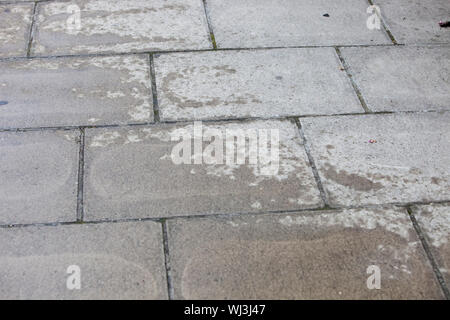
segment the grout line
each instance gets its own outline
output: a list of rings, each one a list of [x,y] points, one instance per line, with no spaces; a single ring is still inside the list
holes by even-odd
[[[344,58],[339,48],[340,47],[335,47],[335,50],[338,57],[344,69],[359,100],[362,107],[366,113],[372,113],[372,112],[367,105],[367,104],[360,90],[349,71],[349,67]]]
[[[325,207],[323,208],[330,208],[329,201],[320,177],[313,157],[310,148],[300,121],[297,117],[295,121],[295,122],[298,128],[298,130],[303,141],[304,148],[310,164],[315,180],[320,193],[320,195]]]
[[[79,130],[80,128],[87,129],[116,128],[126,128],[133,127],[154,126],[184,124],[190,124],[196,121],[215,124],[217,123],[240,122],[267,120],[289,120],[298,118],[302,119],[315,118],[340,117],[351,116],[363,116],[390,115],[402,115],[413,114],[450,112],[450,110],[436,110],[420,111],[413,110],[409,111],[379,111],[367,113],[361,112],[350,113],[328,114],[293,115],[269,117],[252,117],[220,118],[215,119],[211,118],[196,120],[191,119],[187,120],[166,120],[158,122],[146,122],[140,123],[118,124],[90,125],[66,126],[42,127],[3,128],[0,128],[0,133],[5,132],[16,132],[43,131],[47,130],[52,131],[60,131]]]
[[[394,45],[399,45],[399,44],[394,37],[392,33],[385,22],[381,13],[380,14],[379,16],[381,24],[385,32],[391,41]],[[374,6],[373,0],[368,0],[368,3],[372,6]],[[377,14],[378,16],[378,11]]]
[[[84,216],[84,197],[83,199],[84,193],[84,164],[85,142],[85,132],[84,128],[80,128],[80,137],[79,160],[78,173],[77,196],[77,222],[83,222]]]
[[[172,281],[171,273],[170,258],[168,238],[167,223],[164,219],[161,222],[162,229],[163,245],[166,275],[167,285],[168,294],[168,298],[169,300],[173,300],[174,299],[174,295]]]
[[[412,223],[417,234],[422,244],[424,250],[428,258],[433,270],[442,291],[446,299],[450,301],[450,293],[448,289],[443,276],[439,269],[439,267],[436,261],[428,244],[425,236],[413,213],[411,206],[407,206],[406,208]]]
[[[151,50],[135,52],[122,52],[114,53],[110,52],[102,53],[68,54],[62,54],[42,56],[32,56],[28,57],[24,56],[6,57],[0,57],[0,61],[7,61],[37,59],[69,58],[78,58],[101,57],[119,56],[134,55],[155,54],[189,53],[198,53],[218,51],[247,51],[270,50],[291,49],[336,48],[334,47],[344,48],[348,47],[355,48],[389,47],[435,47],[446,47],[450,46],[450,43],[424,43],[422,44],[411,44],[407,45],[401,44],[396,45],[392,44],[354,44],[314,45],[283,46],[263,47],[246,47],[224,48],[210,49],[212,48],[202,49],[165,50],[157,50],[151,51]]]
[[[33,6],[33,10],[32,12],[30,28],[28,36],[27,50],[26,57],[28,57],[28,59],[31,55],[32,44],[34,36],[35,30],[36,19],[38,2],[35,1]]]
[[[159,104],[157,94],[156,75],[155,71],[154,56],[153,54],[149,54],[150,72],[151,88],[153,101],[154,121],[157,123],[161,122],[160,121],[160,115]]]
[[[351,206],[335,206],[326,208],[322,206],[284,210],[255,211],[251,212],[217,213],[204,213],[185,215],[158,217],[127,218],[96,220],[86,220],[82,224],[124,223],[127,222],[137,222],[148,221],[160,223],[163,221],[178,220],[176,219],[186,220],[210,218],[222,218],[226,219],[244,216],[256,216],[281,214],[299,214],[311,212],[339,212],[343,210],[356,209],[374,209],[394,206],[399,207],[406,208],[413,205],[428,205],[435,204],[450,205],[450,199],[447,200],[423,202],[419,202],[396,203],[397,202],[378,204],[357,205]],[[80,223],[76,221],[68,221],[66,222],[29,223],[17,224],[0,224],[0,229],[35,227],[40,227],[45,226],[54,227],[68,225],[75,225]]]
[[[18,4],[29,3],[38,3],[43,2],[41,3],[50,2],[56,2],[59,0],[8,0],[10,1],[6,1],[0,2],[0,5]]]
[[[210,49],[212,48],[202,49],[165,50],[158,50],[150,51],[152,50],[133,52],[115,52],[95,53],[73,54],[61,54],[37,56],[28,56],[0,57],[0,61],[13,61],[20,60],[43,59],[74,58],[107,57],[153,54],[163,55],[161,54],[190,53],[199,53],[219,51],[250,51],[292,49],[309,49],[332,48],[363,48],[386,47],[408,47],[415,48],[419,47],[436,48],[449,47],[450,43],[418,43],[416,44],[396,44],[398,45],[390,44],[364,44],[360,45],[354,44],[347,45],[345,44],[323,45],[309,45],[287,46],[261,47],[246,47],[224,48]],[[4,3],[0,3],[1,6]]]
[[[213,48],[213,50],[217,50],[217,46],[214,33],[213,30],[211,21],[209,16],[207,3],[206,0],[202,0],[206,19],[209,32],[210,38]]]

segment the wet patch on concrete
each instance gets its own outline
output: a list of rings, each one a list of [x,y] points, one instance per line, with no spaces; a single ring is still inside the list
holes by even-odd
[[[168,223],[169,248],[174,291],[176,299],[389,299],[442,298],[439,287],[405,209],[387,208],[302,213],[303,214],[246,216],[227,218],[208,218],[192,220],[173,220]],[[367,285],[367,268],[372,265],[380,267],[382,282],[380,290],[368,290]]]

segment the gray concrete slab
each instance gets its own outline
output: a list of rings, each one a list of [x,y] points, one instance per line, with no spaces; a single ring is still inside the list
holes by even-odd
[[[446,47],[372,47],[368,48],[342,48],[341,51],[345,59],[350,66],[349,70],[362,93],[369,108],[374,111],[411,111],[450,110],[450,48]]]
[[[209,14],[216,41],[219,47],[228,48],[288,46],[311,45],[376,44],[390,43],[389,39],[382,30],[368,30],[366,23],[369,16],[366,12],[369,5],[366,1],[353,0],[347,1],[317,0],[233,0],[224,2],[220,0],[207,0]],[[328,13],[329,17],[323,15]]]
[[[0,57],[26,56],[27,54],[28,42],[34,3],[18,4],[4,4],[0,3]]]
[[[329,117],[309,119],[301,119],[307,140],[311,145],[311,151],[326,191],[332,204],[339,205],[373,204],[422,201],[450,200],[450,151],[448,143],[450,139],[450,113],[441,113],[427,113]]]
[[[442,298],[442,294],[424,252],[404,209],[385,208],[377,209],[345,210],[341,212],[306,212],[302,214],[264,215],[227,218],[177,219],[168,221],[169,249],[172,281],[176,299],[195,299],[419,299]],[[380,273],[380,289],[368,289],[367,282],[373,271],[367,272],[368,266],[378,266]]]
[[[7,299],[167,299],[167,287],[165,275],[161,225],[153,222],[141,222],[139,223],[122,223],[85,225],[72,225],[45,227],[34,227],[7,229],[0,229],[0,299]],[[75,286],[77,281],[71,282],[78,274],[80,278],[80,289],[76,289],[72,286],[67,287],[67,282]],[[76,265],[79,269],[69,269]]]
[[[99,0],[76,0],[68,2],[48,2],[38,4],[38,11],[37,26],[32,51],[32,55],[49,55],[118,52],[138,52],[159,50],[196,49],[207,49],[212,47],[203,6],[201,0],[157,0],[153,1],[139,0],[123,0],[119,1]]]
[[[419,225],[424,233],[440,271],[444,277],[448,287],[450,284],[450,206],[443,204],[433,204],[435,205],[417,206],[413,207],[413,212],[417,220]]]
[[[438,24],[440,20],[448,21],[450,14],[450,2],[447,0],[374,0],[373,2],[380,7],[382,17],[395,38],[400,43],[407,43],[411,44],[424,43],[450,43],[450,33],[448,29],[442,28]]]
[[[0,106],[0,128],[27,127],[68,126],[110,124],[121,124],[149,122],[153,120],[153,112],[149,61],[146,55],[128,56],[97,57],[89,58],[66,58],[5,61],[0,62],[0,67],[3,71],[0,75],[0,99],[7,103]]]
[[[48,132],[36,132],[14,133],[4,132],[0,133],[0,214],[0,224],[38,223],[72,221],[76,220],[77,186],[78,157],[79,149],[79,131]]]
[[[263,141],[263,137],[276,137],[270,130],[278,130],[279,142],[279,153],[278,164],[263,152],[258,151],[257,162],[250,162],[248,152],[243,163],[237,163],[236,148],[241,152],[248,149],[249,139],[246,147],[236,142],[234,150],[225,148],[223,142],[213,137],[213,143],[203,142],[204,156],[218,144],[223,146],[223,152],[216,148],[218,154],[224,155],[220,163],[202,159],[202,153],[194,150],[186,151],[188,163],[178,163],[173,155],[181,154],[179,142],[186,141],[191,149],[191,140],[181,140],[179,135],[183,130],[201,144],[201,128],[198,132],[192,124],[173,126],[158,126],[121,129],[87,129],[86,134],[84,205],[86,220],[102,220],[106,219],[179,216],[185,215],[244,212],[255,212],[317,207],[321,205],[321,199],[298,132],[296,125],[289,121],[258,121],[220,124],[203,124],[203,131],[205,142],[207,134],[217,135],[234,134],[233,130],[249,130],[248,138],[253,132]],[[275,144],[268,147],[269,153],[276,152]],[[234,161],[228,161],[226,154],[233,155]],[[236,134],[245,138],[245,132]]]
[[[364,112],[347,76],[340,68],[340,62],[333,48],[316,48],[314,49],[285,49],[167,54],[161,55],[155,59],[155,69],[161,118],[165,120],[234,118],[245,117],[270,117],[313,114],[332,114],[356,112]]]

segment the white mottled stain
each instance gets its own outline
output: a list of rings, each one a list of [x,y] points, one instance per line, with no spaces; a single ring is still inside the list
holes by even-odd
[[[396,234],[407,240],[411,239],[410,238],[411,225],[408,222],[406,214],[386,209],[378,213],[372,210],[364,209],[349,209],[341,212],[317,214],[311,215],[303,215],[294,217],[288,216],[280,219],[279,222],[286,226],[300,225],[309,226],[328,227],[339,226],[349,228],[360,228],[369,230],[373,230],[379,227]]]
[[[107,97],[111,99],[115,99],[120,97],[124,97],[126,96],[123,92],[119,91],[111,92],[113,91],[107,91],[106,93]]]
[[[125,144],[130,143],[134,143],[144,141],[138,137],[140,136],[136,134],[132,131],[130,131],[127,136],[127,141],[125,141]]]
[[[450,235],[450,207],[443,205],[444,206],[436,205],[431,205],[429,206],[422,206],[417,216],[420,226],[426,231],[426,236],[430,239],[433,246],[438,248],[448,243]]]
[[[201,1],[165,0],[123,0],[119,1],[101,0],[86,0],[75,2],[80,7],[82,21],[80,29],[74,36],[67,27],[67,3],[53,2],[42,4],[38,19],[42,36],[45,41],[37,41],[42,45],[35,48],[36,52],[45,53],[54,50],[67,50],[73,53],[108,52],[133,52],[158,48],[162,49],[177,48],[201,44],[205,47],[209,47],[206,21],[203,16]],[[54,48],[54,44],[46,37],[58,35],[73,37],[71,46],[66,42],[64,47]],[[96,38],[95,44],[85,39]]]
[[[118,140],[121,136],[118,132],[114,131],[115,132],[105,132],[96,136],[94,136],[90,145],[92,147],[104,147],[109,145],[115,142],[117,138]]]
[[[260,202],[257,201],[255,202],[252,204],[251,203],[251,207],[256,209],[260,209],[262,206]]]
[[[26,40],[22,36],[21,32],[26,30],[31,21],[31,17],[32,7],[28,5],[8,5],[4,7],[7,8],[11,11],[8,13],[3,13],[0,17],[0,38],[2,45],[11,44],[17,44],[19,45]]]
[[[117,100],[114,104],[123,104],[126,108],[130,122],[146,122],[151,120],[153,111],[151,99],[151,85],[148,60],[145,56],[137,55],[131,56],[123,56],[79,58],[37,59],[17,62],[12,66],[16,69],[31,71],[32,70],[43,72],[55,71],[70,72],[70,70],[75,70],[85,72],[90,76],[95,76],[101,72],[106,74],[112,78],[106,80],[104,86],[98,89],[74,87],[69,89],[75,98],[88,100],[94,98]],[[119,88],[116,90],[111,90],[106,86],[111,85]]]

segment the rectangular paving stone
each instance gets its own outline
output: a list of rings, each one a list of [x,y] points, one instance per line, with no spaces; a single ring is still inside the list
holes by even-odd
[[[178,219],[168,221],[168,237],[172,282],[176,299],[430,299],[443,297],[420,242],[404,209],[385,208],[379,209],[344,210],[340,212],[329,211],[249,216],[226,218]],[[370,278],[375,272],[369,266],[376,266],[380,272],[380,289],[369,289],[367,283],[374,284]]]
[[[76,220],[78,156],[79,150],[79,131],[66,131],[54,132],[46,131],[44,132],[23,132],[19,133],[5,132],[0,132],[0,224],[42,223],[72,221]]]
[[[339,205],[372,204],[444,200],[450,199],[450,150],[448,142],[450,138],[450,113],[427,113],[329,117],[309,119],[301,119],[307,141],[311,144],[311,152],[326,192],[332,204]]]
[[[125,223],[70,225],[45,227],[9,228],[0,229],[0,299],[147,299],[166,299],[167,295],[161,225],[151,222],[140,222],[138,223]],[[79,274],[80,289],[71,289],[78,283],[74,280]]]
[[[97,57],[89,58],[66,58],[5,61],[0,62],[0,67],[3,71],[0,75],[0,99],[5,103],[0,106],[0,128],[23,127],[68,126],[86,125],[139,123],[153,121],[153,114],[151,84],[148,57],[144,55],[140,56],[128,56]]]
[[[447,0],[374,0],[373,2],[379,6],[383,19],[395,38],[400,43],[450,43],[450,34],[447,29],[439,27],[438,21],[448,21],[450,14],[450,2]]]
[[[119,1],[101,0],[76,0],[68,2],[47,2],[38,4],[37,11],[37,25],[34,39],[32,54],[37,55],[51,55],[97,53],[112,52],[116,53],[164,50],[208,49],[212,47],[202,1],[198,0],[123,0]]]
[[[84,205],[86,220],[99,220],[125,218],[159,217],[222,213],[247,212],[258,212],[272,210],[286,210],[300,208],[308,208],[321,206],[321,199],[298,132],[296,125],[289,121],[259,121],[249,122],[207,125],[199,123],[174,126],[154,126],[145,128],[139,127],[124,129],[87,129],[86,134]],[[235,140],[232,148],[225,148],[223,141],[227,134],[242,137],[245,144]],[[251,149],[251,159],[248,155],[249,145],[255,146],[254,134],[258,137],[260,145],[267,145],[268,153],[263,152],[265,148]],[[279,157],[270,158],[270,154],[276,155],[276,144],[269,143],[277,133],[269,130],[277,130],[279,138],[278,151]],[[216,154],[224,156],[214,161],[207,156]],[[237,156],[245,153],[244,162],[237,162]],[[192,136],[200,147],[191,148]],[[178,157],[185,154],[187,158],[183,163]],[[202,150],[201,139],[202,131],[205,136]],[[227,158],[234,156],[234,162]],[[181,150],[183,145],[188,146]]]
[[[392,42],[382,30],[370,30],[367,26],[366,22],[369,16],[366,11],[369,5],[366,1],[353,0],[347,1],[321,0],[231,0],[227,1],[215,0],[207,0],[207,6],[216,42],[219,47],[228,48],[288,46],[312,45],[384,44]],[[329,17],[323,15],[328,13]]]
[[[444,277],[448,288],[450,285],[450,211],[450,206],[443,204],[433,204],[435,205],[417,206],[413,207],[413,212],[417,220],[420,227],[424,233],[440,271]]]
[[[13,4],[2,4],[0,1],[0,57],[27,56],[28,41],[34,4],[33,3]]]
[[[364,112],[345,72],[341,71],[339,59],[332,48],[314,49],[289,49],[188,53],[165,54],[155,58],[155,69],[161,118],[166,120],[231,118],[248,117],[269,117],[310,114],[330,114]]]
[[[450,49],[443,47],[372,47],[370,48],[341,48],[342,53],[349,66],[349,70],[360,89],[369,108],[374,111],[411,111],[450,110]]]

